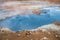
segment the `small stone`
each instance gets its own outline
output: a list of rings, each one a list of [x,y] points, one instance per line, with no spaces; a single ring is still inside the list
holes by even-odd
[[[18,37],[20,37],[20,34],[17,34]]]
[[[10,39],[5,39],[8,40]]]
[[[49,31],[48,34],[51,34]]]
[[[46,32],[47,30],[46,29],[42,29],[42,32]]]
[[[41,38],[43,39],[39,39],[42,40],[48,40],[48,38],[46,37]]]
[[[4,30],[1,30],[1,32],[4,32]]]
[[[26,35],[31,35],[32,33],[31,32],[27,32]]]
[[[32,38],[31,40],[33,40]]]
[[[58,37],[58,35],[55,36]]]
[[[60,35],[56,35],[56,37],[60,37]]]
[[[45,39],[47,39],[47,37],[42,38]]]

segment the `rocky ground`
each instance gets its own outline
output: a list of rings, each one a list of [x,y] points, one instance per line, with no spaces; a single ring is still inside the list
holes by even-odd
[[[47,28],[43,28],[43,26],[36,29],[32,29],[32,30],[22,30],[22,31],[16,31],[16,32],[12,31],[7,28],[0,28],[0,40],[60,40],[60,29],[59,30],[60,26],[59,23],[55,23],[53,25],[52,24],[47,25]],[[52,26],[50,29],[48,29],[49,28],[49,25]],[[56,26],[56,29],[58,29],[58,30],[54,30],[55,27],[54,26]],[[53,25],[55,25],[53,26]],[[45,25],[46,26],[46,25]]]

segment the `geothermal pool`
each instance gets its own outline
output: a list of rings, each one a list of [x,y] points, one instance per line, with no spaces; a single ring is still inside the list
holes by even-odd
[[[0,8],[0,27],[6,27],[14,31],[23,30],[29,30],[37,28],[43,25],[49,24],[55,22],[56,21],[60,22],[60,7],[56,6],[49,6],[45,7],[39,7],[43,10],[42,11],[40,10],[36,13],[32,13],[32,9],[28,9],[24,10],[25,9],[21,9],[17,8],[19,9],[9,10],[5,8]],[[22,15],[22,13],[23,13],[23,14]]]

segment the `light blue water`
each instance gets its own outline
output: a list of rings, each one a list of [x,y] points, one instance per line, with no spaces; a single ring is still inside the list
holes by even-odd
[[[43,10],[41,13],[37,14],[30,14],[22,15],[18,15],[12,16],[0,21],[0,27],[7,27],[14,31],[22,30],[29,29],[34,29],[40,26],[51,23],[55,21],[60,21],[60,10],[58,10],[54,8],[50,7],[52,8],[48,7],[51,8],[47,10]]]

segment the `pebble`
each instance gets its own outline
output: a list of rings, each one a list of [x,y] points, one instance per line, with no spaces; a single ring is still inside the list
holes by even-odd
[[[8,40],[10,39],[5,39]]]
[[[47,30],[46,29],[42,29],[42,32],[46,32]]]
[[[56,35],[56,37],[60,37],[60,35]]]
[[[18,37],[20,37],[20,34],[17,34]]]
[[[31,40],[33,40],[32,38]]]
[[[41,38],[43,39],[39,39],[42,40],[48,40],[48,38],[46,37]]]
[[[49,31],[48,34],[51,34]]]

